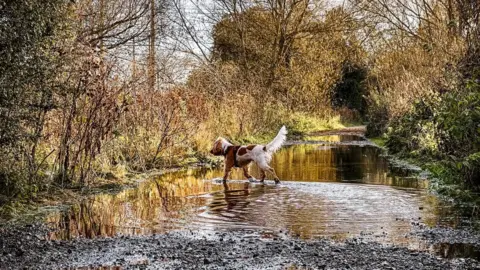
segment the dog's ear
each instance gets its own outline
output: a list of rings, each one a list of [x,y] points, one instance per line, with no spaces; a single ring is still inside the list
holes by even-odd
[[[225,138],[221,137],[220,137],[222,141],[223,142],[229,144],[231,144],[231,142]]]
[[[222,139],[220,136],[214,143],[210,152],[211,153],[215,155],[221,155],[223,152]]]
[[[218,137],[216,141],[214,142],[220,142],[222,144],[226,142],[228,142],[225,138],[221,137]]]

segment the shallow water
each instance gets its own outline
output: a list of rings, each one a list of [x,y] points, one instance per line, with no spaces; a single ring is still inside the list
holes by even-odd
[[[244,182],[241,170],[235,170],[227,184],[214,179],[222,176],[222,169],[202,170],[192,170],[167,174],[140,184],[138,188],[126,190],[114,195],[104,194],[91,197],[63,212],[50,214],[46,219],[56,230],[48,236],[52,239],[69,239],[77,237],[106,237],[121,234],[133,235],[163,233],[173,230],[194,230],[199,233],[203,231],[234,230],[261,230],[267,235],[283,232],[304,238],[328,237],[340,240],[359,236],[383,243],[400,245],[420,250],[432,249],[440,253],[451,254],[454,247],[430,246],[410,234],[415,224],[460,226],[463,218],[448,206],[426,192],[427,181],[404,177],[397,177],[390,174],[387,161],[380,155],[380,150],[368,144],[360,137],[348,135],[316,137],[308,144],[298,144],[285,147],[273,156],[272,164],[282,182],[279,186],[269,182],[264,184]],[[253,175],[259,175],[256,167],[252,166],[251,171]]]

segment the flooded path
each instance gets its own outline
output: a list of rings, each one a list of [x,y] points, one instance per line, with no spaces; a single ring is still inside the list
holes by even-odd
[[[291,142],[274,155],[272,164],[282,181],[278,186],[268,180],[266,184],[248,183],[238,169],[226,184],[217,178],[222,176],[222,169],[195,169],[167,174],[147,180],[135,188],[127,189],[115,194],[102,194],[91,196],[66,210],[50,212],[42,224],[0,230],[0,269],[255,269],[479,269],[480,235],[468,230],[468,220],[459,209],[426,192],[428,181],[412,177],[396,176],[390,172],[391,164],[382,156],[382,152],[362,137],[354,134],[324,134],[300,142]],[[252,165],[252,175],[258,175],[257,169]]]
[[[107,194],[92,196],[65,212],[57,212],[47,216],[47,222],[55,230],[49,234],[49,239],[60,239],[110,237],[118,235],[149,235],[179,230],[190,230],[204,233],[235,230],[242,231],[256,230],[266,234],[281,232],[307,239],[327,237],[336,240],[343,240],[357,237],[385,244],[393,244],[419,250],[427,250],[433,248],[410,234],[416,225],[459,227],[463,222],[462,216],[454,211],[449,206],[426,192],[428,181],[410,177],[400,177],[390,174],[388,161],[381,154],[381,150],[373,146],[361,136],[349,135],[332,135],[309,138],[309,143],[288,145],[274,155],[272,164],[281,180],[281,185],[253,183],[245,181],[239,168],[232,173],[230,181],[226,184],[216,179],[223,174],[222,169],[192,170],[167,174],[143,183],[138,188],[126,190],[114,195]],[[259,174],[253,165],[251,171],[254,176]]]

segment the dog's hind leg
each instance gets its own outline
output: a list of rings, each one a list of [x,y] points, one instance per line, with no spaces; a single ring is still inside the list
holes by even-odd
[[[269,166],[268,167],[268,171],[274,176],[274,180],[277,185],[280,181],[280,180],[276,174],[274,169]]]
[[[260,182],[262,182],[263,183],[265,179],[266,175],[265,171],[262,169],[260,169]]]
[[[273,175],[275,183],[278,184],[280,181],[273,168],[269,166],[266,162],[261,162],[263,163],[258,163],[259,166],[262,173],[261,181],[262,183],[265,177],[265,172],[269,172]]]
[[[255,178],[254,178],[250,175],[248,169],[249,171],[248,165],[246,165],[242,167],[244,175],[249,181],[255,181]]]

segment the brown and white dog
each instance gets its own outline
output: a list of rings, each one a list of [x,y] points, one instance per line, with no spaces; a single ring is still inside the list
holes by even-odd
[[[287,130],[284,125],[280,130],[275,138],[269,143],[265,145],[258,145],[236,146],[232,144],[220,136],[214,143],[210,153],[216,156],[225,156],[225,165],[223,181],[227,180],[232,168],[235,167],[242,168],[245,176],[248,180],[252,181],[255,179],[248,173],[248,166],[252,161],[256,163],[260,169],[261,173],[261,177],[260,181],[263,182],[266,176],[266,172],[270,172],[274,177],[275,182],[279,184],[279,179],[274,170],[269,165],[272,158],[272,154],[281,148],[286,139]]]

